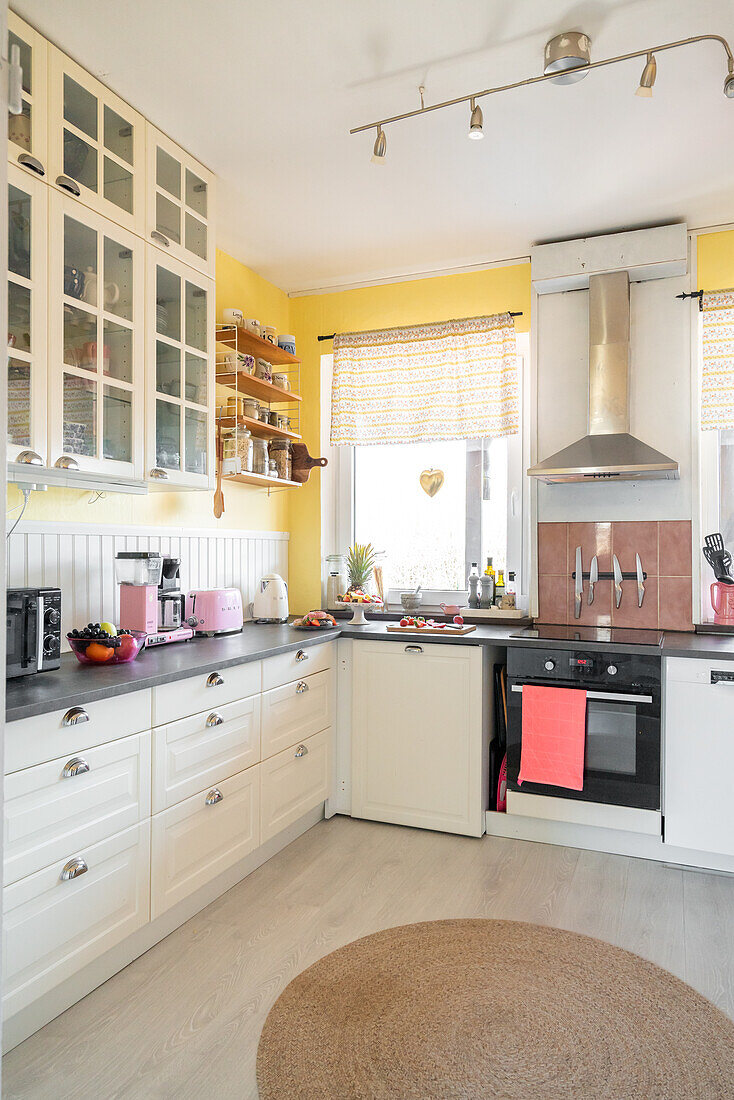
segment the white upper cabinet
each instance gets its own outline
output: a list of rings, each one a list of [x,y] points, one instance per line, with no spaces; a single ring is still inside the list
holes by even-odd
[[[11,164],[8,168],[8,361],[8,424],[7,447],[8,459],[14,461],[22,451],[33,450],[45,462],[47,453],[46,380],[47,336],[47,209],[48,187],[39,179]]]
[[[211,488],[214,426],[214,283],[171,257],[165,256],[156,248],[147,245],[147,259],[146,438],[145,477],[172,487]]]
[[[40,177],[47,177],[47,60],[48,44],[42,36],[12,12],[8,10],[8,58],[13,44],[19,47],[22,72],[22,114],[8,116],[8,155],[10,163],[20,165],[27,171]]]
[[[147,127],[147,175],[146,238],[169,255],[197,269],[213,278],[215,274],[215,260],[213,175],[166,136],[148,122]]]
[[[59,50],[49,44],[49,183],[127,229],[143,235],[145,222],[145,121],[137,112]]]
[[[144,399],[144,241],[81,205],[71,197],[52,191],[50,216],[49,335],[49,466],[71,456],[81,469],[125,477],[142,477]]]

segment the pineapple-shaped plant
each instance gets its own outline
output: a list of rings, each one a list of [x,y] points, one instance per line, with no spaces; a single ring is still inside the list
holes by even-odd
[[[348,593],[356,589],[365,589],[371,578],[376,558],[376,553],[371,543],[367,544],[356,543],[347,550],[346,561],[349,582]]]

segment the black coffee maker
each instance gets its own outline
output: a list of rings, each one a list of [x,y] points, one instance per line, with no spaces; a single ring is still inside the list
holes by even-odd
[[[161,580],[158,586],[158,628],[162,631],[168,631],[178,629],[184,622],[185,606],[185,597],[180,588],[180,575],[181,559],[163,556],[163,560]]]

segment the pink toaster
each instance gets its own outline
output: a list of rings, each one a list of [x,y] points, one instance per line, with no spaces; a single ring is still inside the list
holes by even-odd
[[[241,592],[234,588],[199,590],[195,589],[188,592],[186,598],[186,621],[194,630],[195,634],[211,636],[216,634],[238,632],[243,628],[243,610]]]

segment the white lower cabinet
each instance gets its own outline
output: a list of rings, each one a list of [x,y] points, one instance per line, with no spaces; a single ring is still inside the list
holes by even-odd
[[[352,816],[481,837],[487,803],[486,712],[482,646],[358,641],[353,645],[352,780]]]
[[[264,761],[260,766],[261,784],[261,843],[267,841],[328,797],[330,786],[330,770],[332,731],[326,729]]]
[[[150,816],[151,754],[151,734],[145,732],[9,774],[5,778],[4,882],[6,886],[63,858],[66,854],[94,844]]]
[[[193,796],[153,817],[152,826],[152,863],[151,914],[154,919],[257,848],[260,842],[260,785],[259,766],[257,765]]]
[[[150,825],[147,820],[92,846],[78,849],[68,860],[59,861],[4,888],[3,944],[4,1014],[9,1017],[42,996],[59,983],[130,935],[149,920]]]
[[[265,759],[326,728],[331,721],[333,683],[332,670],[328,669],[262,693],[262,758]]]

